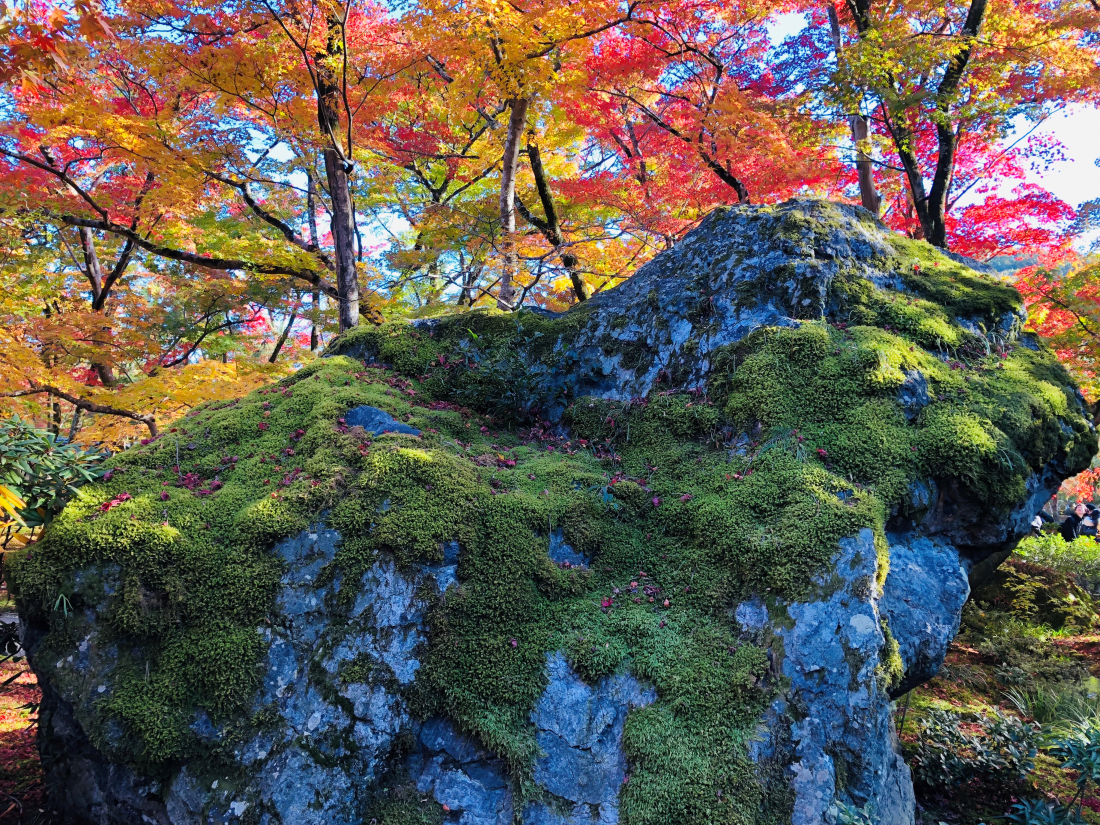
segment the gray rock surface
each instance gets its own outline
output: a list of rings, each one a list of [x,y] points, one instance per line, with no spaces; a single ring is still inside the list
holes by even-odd
[[[385,433],[395,433],[419,436],[420,431],[395,419],[388,413],[376,407],[364,405],[350,409],[344,416],[344,421],[348,427],[360,427],[376,436]]]
[[[627,764],[622,745],[623,727],[629,710],[655,702],[657,694],[626,673],[602,678],[594,687],[582,681],[559,651],[547,656],[548,683],[531,716],[542,755],[535,761],[534,782],[545,791],[545,799],[525,805],[520,814],[522,825],[615,825],[619,820],[619,793],[626,777]],[[458,733],[450,722],[437,718],[426,721],[419,729],[417,747],[406,759],[406,767],[418,791],[445,805],[458,825],[513,825],[514,799],[506,766],[468,737]]]
[[[459,733],[446,719],[432,718],[420,727],[416,748],[406,758],[406,766],[418,792],[429,796],[446,808],[452,821],[460,825],[512,825],[514,813],[514,804],[510,780],[505,765],[466,736]]]
[[[900,696],[934,676],[941,666],[950,643],[958,632],[962,608],[969,596],[968,567],[954,546],[919,536],[890,536],[890,566],[879,607],[898,645],[904,668],[904,677],[891,691],[892,697]]]
[[[99,594],[100,603],[88,609],[83,619],[88,634],[76,654],[53,664],[73,677],[63,683],[67,695],[80,697],[76,705],[54,693],[42,723],[54,747],[66,753],[62,769],[51,774],[69,811],[89,813],[97,825],[149,822],[158,825],[253,822],[263,825],[337,825],[358,823],[364,792],[390,768],[396,740],[403,735],[416,736],[416,746],[404,759],[418,790],[446,806],[455,825],[511,825],[515,816],[512,781],[503,762],[440,717],[420,723],[410,715],[402,690],[415,680],[419,649],[426,641],[424,585],[441,595],[457,582],[458,542],[445,542],[441,564],[419,566],[412,575],[399,573],[393,559],[383,555],[361,578],[354,603],[341,609],[333,600],[341,580],[328,571],[341,539],[335,531],[318,525],[275,546],[287,565],[277,600],[278,625],[258,629],[267,644],[264,679],[251,712],[269,714],[272,721],[257,735],[230,748],[230,764],[213,773],[184,765],[166,787],[109,761],[88,742],[78,718],[90,710],[118,652],[96,644],[95,614],[117,585],[118,569],[89,570],[81,578],[85,598]],[[547,686],[531,717],[542,754],[535,765],[535,782],[547,792],[544,800],[524,807],[520,820],[528,825],[612,825],[618,821],[618,794],[628,770],[621,739],[628,711],[655,701],[656,693],[627,674],[609,675],[592,687],[581,680],[559,652],[547,658]],[[206,741],[225,743],[230,732],[216,727],[202,711],[192,720],[192,729]],[[564,560],[585,561],[555,530],[550,552]]]
[[[561,652],[548,656],[548,685],[532,715],[542,756],[536,761],[534,777],[537,783],[557,799],[557,804],[535,803],[525,809],[523,819],[529,825],[584,825],[599,823],[607,825],[618,822],[618,796],[627,774],[627,765],[622,746],[623,727],[629,710],[650,704],[656,700],[656,693],[626,673],[605,677],[594,686],[587,685],[570,667]]]
[[[738,606],[734,616],[748,634],[770,646],[790,687],[767,715],[769,740],[757,745],[757,757],[780,755],[791,767],[795,800],[792,825],[818,825],[835,822],[837,798],[860,807],[870,802],[877,825],[913,825],[916,805],[909,770],[901,755],[893,725],[890,701],[880,672],[885,645],[876,576],[879,564],[872,531],[864,529],[857,536],[844,540],[828,572],[815,577],[816,598],[804,602],[778,603],[770,609],[757,599]]]
[[[318,525],[275,546],[287,565],[276,604],[279,625],[258,628],[267,645],[266,671],[252,713],[266,713],[271,721],[255,736],[230,748],[227,768],[200,774],[186,764],[165,789],[107,761],[85,738],[79,721],[91,712],[116,652],[97,644],[96,613],[107,609],[104,599],[117,585],[118,570],[91,570],[83,576],[81,596],[100,598],[82,617],[87,634],[76,655],[52,663],[67,698],[54,701],[43,725],[51,746],[82,756],[66,759],[64,772],[55,776],[67,808],[74,812],[95,812],[95,823],[122,825],[139,821],[185,825],[239,822],[246,811],[260,825],[338,825],[358,822],[361,792],[386,769],[395,738],[413,723],[400,690],[412,682],[419,667],[418,650],[426,641],[424,585],[441,592],[456,581],[457,542],[446,543],[442,564],[419,567],[411,576],[399,572],[392,557],[382,556],[362,577],[354,604],[342,608],[332,599],[341,582],[327,571],[340,541],[337,532]],[[204,741],[225,743],[230,732],[213,726],[204,712],[198,712],[190,726]]]
[[[620,286],[597,294],[583,305],[580,328],[558,344],[563,359],[555,369],[533,358],[525,364],[534,395],[529,403],[546,419],[557,421],[570,399],[588,395],[622,400],[646,396],[653,391],[705,389],[716,352],[763,327],[794,326],[799,320],[820,319],[846,323],[849,315],[835,285],[844,279],[862,277],[873,286],[906,292],[897,269],[910,265],[890,242],[886,229],[861,207],[807,200],[779,204],[715,210],[671,249],[654,258]],[[1030,481],[1034,496],[1007,516],[990,512],[982,501],[974,501],[963,486],[939,487],[932,497],[912,503],[920,515],[920,531],[956,546],[967,559],[976,563],[1026,535],[1030,520],[1070,472],[1054,465]],[[1026,316],[1021,308],[993,319],[956,318],[959,324],[979,336],[994,330],[1000,340],[1029,342],[1022,330]],[[926,377],[913,370],[898,395],[906,414],[914,418],[929,401]],[[989,275],[991,268],[964,256],[951,254],[951,259]],[[375,354],[353,347],[344,351],[338,341],[333,352],[371,360]],[[439,319],[429,319],[418,323],[429,328]]]
[[[288,566],[276,605],[282,626],[261,629],[268,646],[266,675],[255,708],[274,710],[279,721],[232,752],[250,779],[245,786],[230,792],[193,782],[186,768],[177,776],[168,797],[169,809],[226,817],[251,805],[261,811],[260,823],[333,824],[358,822],[359,793],[383,772],[395,738],[412,722],[399,688],[411,684],[419,667],[417,649],[426,642],[425,602],[419,594],[426,581],[444,587],[454,581],[454,563],[440,565],[437,570],[419,569],[413,576],[401,575],[391,557],[383,556],[362,576],[356,599],[342,621],[334,620],[341,612],[331,601],[340,581],[325,576],[340,540],[336,531],[319,527],[276,545]],[[358,673],[345,677],[346,668],[358,664]],[[182,815],[173,815],[173,821],[188,822]],[[196,799],[195,786],[203,789]]]
[[[908,420],[915,420],[922,409],[928,405],[930,401],[927,378],[919,371],[914,369],[904,372],[905,380],[898,392],[898,399]]]
[[[574,567],[586,567],[590,560],[583,554],[577,551],[565,541],[563,530],[556,529],[551,531],[549,539],[549,556],[551,560],[560,566],[568,565]]]

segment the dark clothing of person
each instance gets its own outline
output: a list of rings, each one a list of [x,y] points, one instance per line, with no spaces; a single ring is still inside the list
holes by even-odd
[[[1079,516],[1072,512],[1062,523],[1060,529],[1060,533],[1063,539],[1068,542],[1074,541],[1080,534],[1081,524],[1083,517]]]

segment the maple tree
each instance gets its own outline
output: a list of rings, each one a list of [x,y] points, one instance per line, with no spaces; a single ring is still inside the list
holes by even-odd
[[[1022,151],[1000,149],[1021,118],[1035,124],[1070,102],[1095,103],[1100,89],[1095,31],[1100,21],[1095,5],[1087,0],[1053,4],[1038,2],[990,3],[985,0],[883,3],[878,0],[849,0],[828,11],[807,5],[811,24],[789,43],[788,77],[806,86],[805,99],[813,106],[862,120],[870,129],[856,150],[861,159],[874,154],[879,180],[894,198],[893,221],[937,246],[946,247],[953,233],[952,216],[969,206],[963,196],[979,181],[1004,176],[1004,166],[1019,158]],[[1032,212],[1040,222],[1053,198],[1040,198],[1033,188],[1021,191],[1016,208]]]
[[[1087,395],[1094,401],[1100,399],[1100,262],[1094,258],[1079,260],[1053,260],[1046,266],[1038,264],[1026,267],[1018,274],[1017,283],[1028,307],[1029,323],[1056,351],[1060,360],[1071,370]]]
[[[268,275],[263,283],[232,276],[230,262],[192,253],[175,239],[184,233],[168,225],[175,215],[208,216],[211,205],[195,181],[165,173],[171,164],[156,165],[157,153],[169,149],[148,126],[168,101],[126,93],[148,88],[123,65],[100,60],[97,75],[74,71],[14,95],[18,113],[5,122],[0,152],[9,162],[2,170],[5,256],[0,362],[7,398],[47,398],[47,420],[59,432],[62,403],[74,409],[72,430],[77,431],[80,411],[103,416],[85,437],[131,438],[133,430],[107,424],[115,418],[135,422],[155,434],[157,413],[172,415],[224,390],[225,379],[236,374],[239,364],[189,363],[199,347],[211,348],[213,334],[247,322],[250,301],[275,301],[287,268],[258,263],[255,269]],[[99,117],[90,107],[97,103],[114,116]],[[206,386],[197,378],[222,378]]]
[[[18,82],[25,91],[33,91],[39,83],[42,74],[65,68],[69,58],[66,53],[83,53],[85,44],[111,37],[112,33],[102,8],[92,0],[73,0],[71,8],[67,9],[31,0],[6,4],[0,10],[0,83]]]
[[[1096,269],[1074,260],[1069,239],[1084,218],[1027,178],[1029,165],[1058,159],[1058,144],[1029,133],[1008,140],[1023,118],[1033,126],[1070,102],[1095,102],[1100,80],[1093,2],[995,4],[944,0],[932,5],[856,0],[837,6],[774,0],[597,3],[424,0],[393,8],[367,1],[130,0],[105,11],[82,0],[63,11],[44,6],[12,7],[0,28],[0,77],[8,105],[0,130],[1,370],[10,405],[19,405],[61,433],[66,417],[80,438],[124,441],[152,431],[202,398],[235,393],[320,347],[324,334],[388,315],[440,311],[441,305],[564,308],[620,281],[720,205],[814,195],[855,199],[898,229],[977,258],[1040,252],[1045,266],[1020,275],[1042,331],[1087,378],[1091,343],[1075,341],[1055,297],[1080,310],[1091,298]],[[777,49],[769,34],[777,13],[805,12],[807,27]]]
[[[541,2],[508,4],[469,2],[452,4],[431,0],[422,6],[416,20],[419,28],[433,35],[423,45],[425,57],[460,99],[476,100],[474,108],[494,130],[502,133],[498,197],[501,269],[496,304],[505,310],[517,306],[515,283],[519,262],[516,216],[516,189],[519,164],[530,116],[535,114],[539,102],[568,85],[573,76],[583,73],[584,59],[598,35],[632,21],[641,4],[633,0],[623,7],[609,1],[580,4]],[[527,141],[527,150],[545,217],[532,222],[529,210],[525,216],[546,239],[559,248],[564,240],[536,142]],[[576,296],[583,301],[588,295],[582,281],[575,274],[576,256],[566,252],[562,262],[571,273]]]
[[[280,68],[261,47],[273,29],[295,44],[295,34],[275,10],[266,19],[225,13],[234,37],[254,39],[242,45],[214,20],[189,11],[144,7],[112,19],[115,39],[32,87],[12,89],[13,115],[6,120],[0,142],[3,205],[11,242],[8,272],[19,286],[29,281],[29,268],[39,268],[38,294],[15,288],[25,303],[10,306],[3,355],[14,398],[46,394],[52,399],[51,423],[58,429],[62,401],[82,411],[137,421],[155,434],[157,410],[170,416],[220,391],[228,379],[249,388],[245,375],[258,375],[245,351],[218,363],[216,343],[269,331],[275,317],[259,317],[257,307],[281,308],[286,323],[265,360],[273,363],[286,345],[308,289],[313,324],[311,349],[317,349],[321,294],[334,301],[342,329],[358,323],[358,275],[347,160],[334,145],[317,145],[318,125],[332,144],[331,96],[312,58],[301,64],[281,61],[314,104],[314,128],[282,128],[282,108],[291,106],[281,90],[265,98],[263,83],[287,84],[276,75]],[[248,56],[255,71],[246,86],[220,73],[232,54],[203,52],[213,41]],[[328,186],[303,191],[296,178],[304,170],[312,183],[318,163],[325,169]],[[318,189],[326,195],[329,232],[322,236],[317,227]],[[40,236],[29,246],[20,234],[29,230]],[[130,370],[126,382],[117,381],[118,368]],[[164,36],[174,30],[192,39]]]
[[[258,307],[276,301],[275,294],[223,273],[203,273],[179,264],[149,268],[124,257],[129,253],[124,243],[97,245],[90,232],[43,224],[34,227],[30,245],[9,224],[6,242],[7,261],[0,271],[0,381],[5,388],[1,396],[46,420],[55,433],[119,445],[158,432],[158,420],[171,419],[202,401],[242,393],[286,369],[285,363],[274,366],[250,352],[266,349],[265,340],[273,337]],[[63,265],[47,253],[55,244],[69,250],[70,261]],[[113,263],[105,277],[99,255]]]
[[[709,0],[687,0],[678,4],[657,6],[631,23],[629,30],[604,38],[593,86],[610,110],[622,102],[634,118],[627,134],[609,134],[619,151],[639,158],[645,142],[655,142],[660,154],[675,157],[685,166],[706,169],[712,203],[749,202],[753,197],[768,200],[820,185],[830,170],[821,136],[806,129],[810,122],[786,98],[768,64],[770,44],[766,23],[778,4],[749,0],[732,3],[714,3]],[[655,127],[640,132],[639,124]]]

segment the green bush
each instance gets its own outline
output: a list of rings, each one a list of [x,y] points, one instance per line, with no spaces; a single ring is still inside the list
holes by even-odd
[[[1078,584],[1075,576],[1051,567],[1019,558],[1010,558],[985,581],[972,591],[972,599],[978,603],[1012,615],[1018,622],[1060,630],[1073,628],[1086,629],[1096,625],[1099,617],[1092,596]]]
[[[107,453],[70,444],[52,433],[37,428],[16,416],[0,421],[0,484],[14,492],[26,503],[16,514],[27,527],[39,527],[51,522],[81,485],[104,476],[106,471],[102,465]]]
[[[1044,534],[1030,536],[1021,541],[1015,552],[1026,561],[1052,569],[1064,574],[1074,576],[1080,584],[1093,593],[1100,591],[1100,544],[1092,536],[1082,536],[1072,542],[1067,542],[1057,533]]]
[[[919,735],[908,760],[916,782],[931,789],[964,785],[974,779],[1009,781],[1021,780],[1033,769],[1038,747],[1039,726],[997,713],[992,716],[980,715],[967,720],[952,711],[931,710],[918,724]]]

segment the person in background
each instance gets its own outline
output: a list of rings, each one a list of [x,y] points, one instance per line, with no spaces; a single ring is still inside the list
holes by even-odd
[[[1089,512],[1086,505],[1082,503],[1078,503],[1063,522],[1060,528],[1060,533],[1063,539],[1068,542],[1074,541],[1081,533],[1082,524],[1086,519]]]
[[[1082,520],[1077,531],[1079,536],[1090,536],[1095,538],[1097,534],[1097,513],[1094,507],[1090,505],[1086,505],[1086,515]]]

